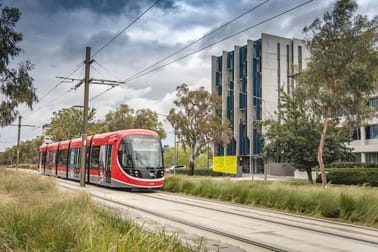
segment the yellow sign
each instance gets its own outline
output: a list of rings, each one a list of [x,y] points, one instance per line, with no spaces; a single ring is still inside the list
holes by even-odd
[[[213,158],[213,171],[216,172],[220,172],[230,174],[237,174],[237,157],[235,156],[217,156]]]

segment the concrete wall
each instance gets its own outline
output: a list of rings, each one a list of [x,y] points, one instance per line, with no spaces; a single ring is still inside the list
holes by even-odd
[[[279,176],[294,176],[294,173],[295,169],[291,164],[287,163],[268,163],[265,165],[265,169],[267,169],[267,173],[268,175]]]

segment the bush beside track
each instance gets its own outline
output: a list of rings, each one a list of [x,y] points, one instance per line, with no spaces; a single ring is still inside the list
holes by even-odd
[[[334,218],[348,222],[376,227],[378,227],[378,189],[373,187],[349,186],[329,186],[328,189],[323,189],[318,185],[304,184],[304,181],[294,182],[266,181],[235,181],[218,178],[211,179],[197,176],[191,177],[179,175],[168,175],[162,190],[175,193],[181,193],[196,196],[258,207],[265,207],[298,214],[304,214],[309,216]]]
[[[327,175],[327,179],[330,183],[334,184],[355,185],[365,185],[378,187],[378,169],[376,168],[326,168]],[[320,173],[316,179],[316,183],[321,183],[321,178]]]

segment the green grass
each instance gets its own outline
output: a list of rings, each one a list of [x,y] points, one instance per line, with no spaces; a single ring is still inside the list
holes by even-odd
[[[212,179],[200,177],[177,176],[167,176],[163,190],[177,193],[181,193],[224,201],[228,201],[251,206],[271,208],[288,212],[317,217],[332,217],[342,221],[376,227],[378,227],[378,188],[362,186],[346,186],[332,185],[325,190],[318,185],[313,185],[301,183],[250,181],[232,181],[220,179]]]
[[[121,217],[96,206],[87,194],[81,193],[62,193],[57,191],[54,179],[37,175],[10,172],[0,169],[0,251],[133,251],[190,251],[190,247],[183,246],[175,235],[167,235],[163,232],[151,233],[146,232],[139,226],[129,221],[124,221]]]

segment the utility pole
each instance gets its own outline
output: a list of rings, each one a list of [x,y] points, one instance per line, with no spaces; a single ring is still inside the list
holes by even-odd
[[[85,168],[87,167],[86,162],[86,154],[87,156],[86,149],[87,139],[88,117],[88,112],[89,108],[88,104],[89,98],[89,84],[109,85],[113,87],[124,84],[126,84],[126,82],[115,81],[111,80],[99,79],[94,79],[90,78],[90,64],[95,60],[91,60],[91,51],[90,47],[86,47],[86,54],[84,64],[85,62],[85,74],[84,79],[80,79],[63,77],[57,77],[57,78],[68,81],[80,81],[70,90],[75,90],[81,86],[84,82],[84,98],[83,111],[82,134],[81,132],[82,140],[81,154],[80,171],[80,186],[85,188]]]
[[[90,47],[86,47],[85,69],[84,90],[84,94],[83,115],[82,136],[81,158],[80,173],[80,185],[81,187],[85,187],[85,177],[86,157],[86,149],[87,133],[88,115],[88,111],[89,89],[89,82],[90,66],[91,62],[90,57]]]
[[[37,127],[34,125],[22,125],[21,122],[22,117],[20,115],[18,118],[19,120],[17,125],[13,124],[9,125],[12,126],[17,126],[18,128],[17,144],[17,148],[16,165],[16,169],[17,171],[19,167],[19,163],[20,149],[20,141],[21,131],[21,127]]]
[[[17,117],[19,118],[18,127],[18,131],[17,146],[17,152],[16,167],[16,171],[18,170],[19,164],[19,156],[20,152],[19,148],[20,142],[21,126],[21,116]]]

